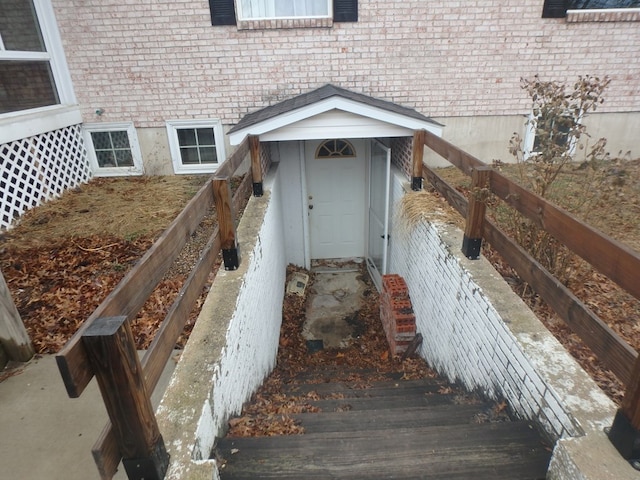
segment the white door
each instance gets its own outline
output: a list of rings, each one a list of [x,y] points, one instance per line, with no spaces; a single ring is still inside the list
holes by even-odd
[[[387,256],[389,241],[389,192],[390,178],[391,150],[377,141],[372,141],[371,147],[370,162],[369,198],[368,207],[368,241],[367,262],[372,278],[380,290],[381,287],[381,275],[387,274]]]
[[[366,166],[363,140],[348,140],[349,145],[353,147],[354,156],[317,156],[318,148],[324,141],[307,141],[305,149],[308,204],[310,259],[365,257],[365,200]]]

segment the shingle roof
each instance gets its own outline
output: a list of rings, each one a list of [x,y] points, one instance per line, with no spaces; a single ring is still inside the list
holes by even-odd
[[[413,109],[390,102],[347,90],[330,84],[324,86],[310,92],[299,95],[276,104],[248,114],[240,120],[240,122],[230,129],[229,134],[278,116],[310,105],[332,97],[337,96],[408,117],[432,123],[436,125],[441,125],[432,119],[421,114]]]

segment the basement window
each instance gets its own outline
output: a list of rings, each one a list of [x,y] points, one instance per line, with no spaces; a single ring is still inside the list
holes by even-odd
[[[555,148],[564,149],[571,155],[575,152],[575,139],[571,135],[571,130],[576,123],[575,119],[570,115],[553,116],[549,115],[535,117],[532,113],[527,124],[524,141],[524,157],[527,159],[540,154],[543,149]],[[576,122],[580,124],[580,119]]]
[[[213,173],[225,158],[223,130],[219,120],[207,120],[195,121],[191,120],[181,121],[167,121],[167,130],[173,165],[175,174],[202,173]]]
[[[142,174],[143,170],[142,158],[135,129],[132,123],[107,123],[103,124],[85,124],[83,127],[88,156],[94,175],[99,176],[117,176]]]

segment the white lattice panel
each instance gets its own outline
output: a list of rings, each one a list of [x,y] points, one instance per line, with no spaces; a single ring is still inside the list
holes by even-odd
[[[9,229],[25,211],[53,198],[60,196],[66,189],[74,187],[89,180],[91,176],[86,149],[83,142],[80,124],[0,145],[0,229]]]

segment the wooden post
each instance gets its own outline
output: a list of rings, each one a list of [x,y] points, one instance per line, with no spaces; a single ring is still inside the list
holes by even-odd
[[[90,365],[94,372],[110,419],[114,429],[125,469],[130,480],[160,480],[164,478],[169,464],[169,456],[158,428],[140,362],[136,350],[133,335],[125,315],[117,317],[104,317],[95,320],[82,335],[82,339]]]
[[[631,463],[635,468],[639,469],[640,465],[640,357],[638,357],[635,362],[633,371],[624,396],[621,406],[618,410],[615,417],[611,428],[608,433],[608,437],[624,459],[636,461]]]
[[[239,265],[239,253],[236,235],[235,220],[232,204],[231,189],[227,178],[213,178],[214,197],[218,222],[219,233],[224,265],[226,270],[236,270]]]
[[[249,136],[250,151],[251,159],[251,168],[253,183],[253,195],[260,198],[263,194],[263,176],[261,160],[261,148],[260,141],[258,136]]]
[[[35,353],[29,336],[13,301],[4,277],[0,271],[0,344],[10,360],[25,362],[31,359]]]
[[[426,130],[418,130],[414,132],[412,147],[412,191],[418,191],[422,190],[423,174],[423,158],[426,134]]]
[[[486,200],[489,193],[487,189],[490,183],[491,167],[475,167],[472,172],[472,186],[469,199],[468,210],[464,235],[463,240],[462,252],[468,259],[475,259],[479,258],[482,242],[482,236],[484,219],[486,210]]]

